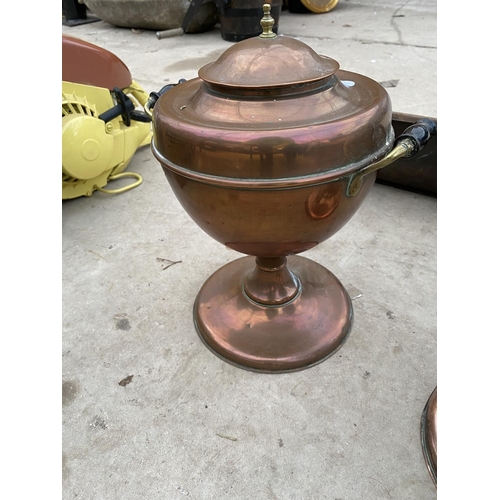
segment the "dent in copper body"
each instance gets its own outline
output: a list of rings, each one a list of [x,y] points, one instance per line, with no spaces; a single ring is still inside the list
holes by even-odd
[[[339,188],[339,184],[330,184],[328,185],[319,187],[308,197],[306,207],[307,212],[310,217],[315,220],[319,219],[323,219],[331,215],[340,203],[341,196],[342,194]]]
[[[424,457],[428,470],[435,485],[437,486],[437,386],[430,396],[423,411],[421,425],[421,438]]]
[[[288,302],[279,306],[261,305],[248,298],[244,290],[244,278],[255,269],[255,258],[244,257],[228,264],[217,271],[205,282],[197,297],[194,308],[194,319],[197,330],[204,343],[217,355],[230,363],[250,370],[271,373],[296,371],[315,365],[331,356],[344,342],[350,330],[352,319],[352,307],[350,298],[342,285],[332,273],[322,266],[308,259],[298,256],[289,256],[288,265],[300,284],[299,292]]]

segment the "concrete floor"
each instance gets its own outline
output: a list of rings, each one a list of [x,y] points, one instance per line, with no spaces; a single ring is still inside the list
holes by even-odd
[[[236,368],[213,355],[199,340],[192,322],[192,303],[205,280],[224,264],[241,256],[206,236],[181,208],[148,147],[138,150],[127,170],[143,175],[143,185],[116,197],[96,192],[90,197],[62,202],[63,379],[63,499],[155,500],[176,499],[327,500],[436,499],[436,491],[425,466],[420,443],[420,415],[436,383],[436,199],[377,184],[353,219],[331,239],[303,254],[330,269],[354,295],[354,326],[344,346],[325,362],[301,372],[278,375],[259,374]],[[341,0],[334,10],[324,15],[281,13],[280,32],[304,41],[319,53],[335,58],[344,69],[361,73],[381,82],[398,81],[388,89],[395,111],[437,117],[436,80],[436,0],[386,1],[375,6],[372,1]],[[61,30],[115,52],[129,67],[134,77],[149,93],[170,82],[195,77],[198,69],[230,47],[217,30],[158,41],[154,32],[136,32],[99,22]],[[166,270],[162,259],[181,261]]]

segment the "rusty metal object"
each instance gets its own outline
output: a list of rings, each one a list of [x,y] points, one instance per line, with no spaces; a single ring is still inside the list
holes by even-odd
[[[310,249],[332,236],[353,216],[368,194],[377,176],[370,166],[386,157],[395,144],[391,104],[386,90],[370,78],[340,69],[337,61],[317,54],[303,42],[283,36],[273,36],[268,16],[269,6],[264,6],[263,35],[239,42],[223,53],[218,60],[199,69],[199,77],[177,85],[159,98],[152,111],[154,136],[151,149],[162,167],[175,196],[198,226],[217,241],[248,256],[227,265],[212,275],[198,294],[194,309],[194,319],[198,333],[206,345],[226,361],[248,369],[266,372],[294,371],[314,365],[330,356],[344,341],[352,325],[352,309],[349,297],[339,280],[320,264],[294,255]],[[416,153],[425,134],[424,125],[415,127],[415,139],[408,135],[404,155]]]
[[[423,453],[427,468],[434,483],[437,487],[437,386],[429,397],[422,414],[421,425],[421,438]]]

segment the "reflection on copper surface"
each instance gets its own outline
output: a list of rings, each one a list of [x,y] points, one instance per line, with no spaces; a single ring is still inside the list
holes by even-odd
[[[328,185],[325,187],[319,188],[308,197],[306,205],[306,209],[309,216],[313,219],[322,219],[331,215],[340,203],[341,193],[336,185]]]
[[[352,307],[350,297],[335,276],[322,266],[303,257],[289,256],[287,265],[300,284],[299,293],[285,304],[277,305],[264,305],[248,299],[243,286],[244,278],[255,269],[255,260],[248,256],[232,262],[218,270],[205,282],[196,299],[194,310],[195,324],[201,339],[214,353],[230,363],[251,370],[265,372],[284,372],[300,370],[315,365],[332,355],[345,341],[350,330],[352,321]]]
[[[421,431],[421,438],[424,457],[428,470],[435,485],[437,486],[437,386],[430,396],[422,414]]]

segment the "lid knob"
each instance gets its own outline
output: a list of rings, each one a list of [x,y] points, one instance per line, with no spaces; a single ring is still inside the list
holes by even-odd
[[[263,6],[264,16],[261,20],[260,23],[264,31],[259,35],[259,38],[273,38],[277,36],[272,30],[273,26],[275,22],[270,14],[271,8],[270,4],[265,3]]]

